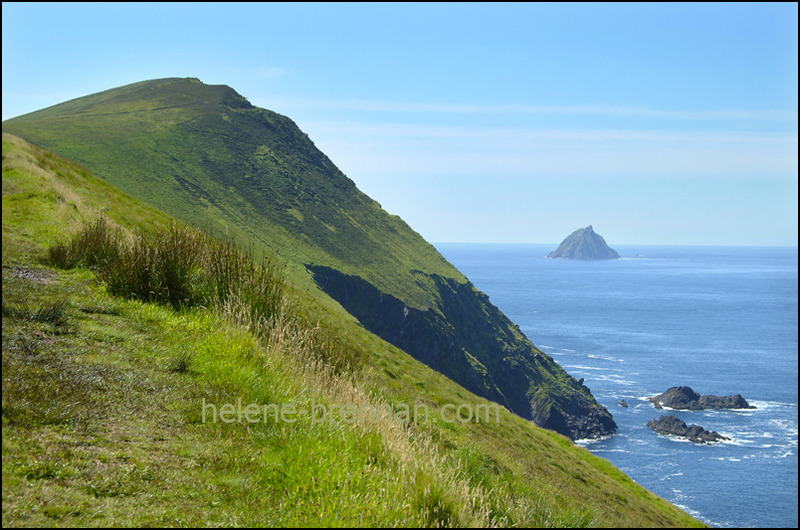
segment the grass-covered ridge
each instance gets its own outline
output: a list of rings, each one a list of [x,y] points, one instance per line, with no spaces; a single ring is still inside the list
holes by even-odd
[[[283,262],[289,282],[344,318],[356,318],[369,330],[467,388],[504,405],[517,414],[576,439],[613,434],[616,426],[610,414],[588,391],[538,348],[452,265],[398,217],[388,214],[338,169],[288,117],[253,106],[230,87],[206,85],[194,78],[174,78],[141,82],[80,98],[3,122],[4,130],[81,164],[111,184],[166,213],[218,236],[250,246],[255,254],[268,254]],[[320,289],[320,269],[352,281],[348,286],[337,280],[340,289]],[[378,314],[354,312],[350,293],[359,291],[359,306],[379,308]],[[391,308],[381,304],[392,300]]]
[[[446,404],[488,404],[287,283],[281,292],[281,313],[265,322],[267,334],[237,318],[237,311],[203,303],[175,310],[169,299],[149,301],[111,294],[99,271],[83,266],[64,269],[47,265],[50,249],[67,245],[102,215],[132,242],[140,234],[168,233],[176,221],[116,190],[79,167],[9,135],[3,135],[3,412],[3,526],[272,526],[283,525],[456,526],[697,526],[698,521],[637,485],[605,460],[502,409],[498,423],[397,422],[388,417],[351,423],[336,415],[326,422],[227,424],[202,421],[202,403],[311,404],[386,404],[394,410],[421,402],[438,411]],[[363,359],[357,367],[333,366],[329,358],[341,347]],[[105,203],[118,205],[102,212]]]
[[[273,250],[295,262],[323,264],[364,278],[383,290],[422,310],[431,306],[430,296],[411,274],[412,269],[464,279],[461,274],[400,219],[383,211],[378,204],[357,189],[288,117],[252,106],[229,86],[208,86],[195,79],[164,79],[143,82],[81,98],[4,122],[3,129],[79,163],[122,190],[178,218],[224,236],[231,226],[243,229],[243,237]]]

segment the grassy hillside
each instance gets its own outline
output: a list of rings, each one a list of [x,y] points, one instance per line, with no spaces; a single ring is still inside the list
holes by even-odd
[[[519,415],[574,438],[610,435],[617,428],[609,412],[594,399],[590,392],[541,351],[451,264],[400,219],[381,210],[380,205],[358,190],[289,118],[254,106],[228,86],[210,86],[192,78],[146,81],[81,98],[4,122],[3,129],[89,168],[93,173],[131,195],[171,215],[220,236],[233,239],[284,259],[289,282],[345,318],[356,318],[369,330],[470,390],[503,405]]]
[[[368,526],[700,526],[698,521],[639,486],[606,461],[572,444],[568,439],[501,409],[497,421],[446,422],[436,419],[448,404],[473,407],[489,404],[286,282],[280,314],[256,326],[241,319],[234,306],[206,303],[174,309],[170,303],[146,302],[124,293],[112,296],[99,268],[59,268],[48,265],[54,247],[71,242],[101,215],[127,240],[172,230],[195,233],[158,211],[118,191],[80,167],[7,134],[3,134],[3,331],[2,444],[3,526],[276,526],[281,525]],[[344,408],[321,421],[299,416],[296,421],[213,422],[207,405],[235,404],[239,400],[246,405],[356,405],[387,406],[379,417],[354,419]],[[393,412],[425,404],[431,414],[408,422]],[[336,364],[343,352],[353,352],[360,362]]]
[[[364,278],[383,290],[422,310],[431,307],[430,295],[411,273],[412,269],[466,279],[398,217],[385,214],[377,203],[356,189],[354,183],[339,171],[288,118],[253,106],[229,87],[204,85],[195,79],[166,79],[139,83],[79,99],[4,122],[2,128],[83,165],[122,190],[168,213],[218,234],[226,234],[230,226],[243,228],[244,235],[297,263],[320,263]]]

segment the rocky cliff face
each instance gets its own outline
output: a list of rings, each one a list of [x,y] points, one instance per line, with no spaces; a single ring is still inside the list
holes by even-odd
[[[591,225],[586,228],[577,230],[571,234],[560,244],[558,248],[549,254],[547,258],[556,258],[580,260],[596,260],[619,259],[619,254],[608,246],[602,236],[595,233]]]
[[[589,389],[569,375],[551,358],[536,348],[499,309],[489,302],[488,297],[468,282],[464,283],[445,277],[417,272],[418,281],[436,291],[437,307],[422,310],[410,307],[391,295],[382,292],[362,278],[345,274],[329,267],[307,265],[321,289],[337,301],[367,329],[478,395],[499,403],[524,418],[574,439],[599,437],[615,433],[617,426],[607,409],[595,401]]]

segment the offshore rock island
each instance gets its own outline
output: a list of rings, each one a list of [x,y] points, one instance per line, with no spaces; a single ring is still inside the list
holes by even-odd
[[[756,407],[751,405],[739,394],[727,396],[701,395],[687,386],[678,386],[669,389],[661,394],[647,399],[658,409],[665,407],[673,409],[693,410],[718,409],[755,409]]]
[[[697,443],[712,443],[731,439],[714,431],[707,431],[702,427],[694,424],[687,426],[685,422],[673,415],[662,415],[659,419],[655,419],[648,422],[646,425],[660,434],[668,434],[686,438],[692,442]]]
[[[577,230],[564,239],[557,249],[550,253],[546,258],[553,259],[592,260],[600,260],[619,259],[620,257],[618,253],[607,245],[603,237],[596,233],[590,224],[588,227]]]

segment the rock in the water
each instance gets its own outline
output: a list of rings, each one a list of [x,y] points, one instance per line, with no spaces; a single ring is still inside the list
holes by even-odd
[[[712,395],[704,395],[700,397],[699,403],[706,408],[744,409],[755,409],[756,407],[751,405],[739,394],[721,397]]]
[[[596,260],[619,259],[619,254],[608,246],[602,236],[595,233],[591,225],[586,228],[577,230],[571,234],[560,244],[558,248],[549,254],[546,258],[558,258],[580,260]]]
[[[684,437],[695,443],[710,443],[731,439],[713,431],[707,431],[703,427],[693,424],[689,426],[674,415],[662,415],[659,419],[650,420],[647,425],[658,433],[663,434],[669,434]]]
[[[649,401],[661,407],[665,406],[674,409],[697,410],[703,410],[699,403],[700,395],[687,386],[679,386],[671,388],[659,395],[649,398]]]
[[[629,408],[629,406],[625,399],[622,399],[619,403],[620,406],[625,408]]]
[[[708,408],[723,409],[755,409],[756,407],[751,405],[739,394],[722,397],[711,395],[704,395],[702,396],[687,386],[679,386],[671,388],[659,395],[649,398],[656,408],[668,407],[673,409],[690,410],[703,410]]]

